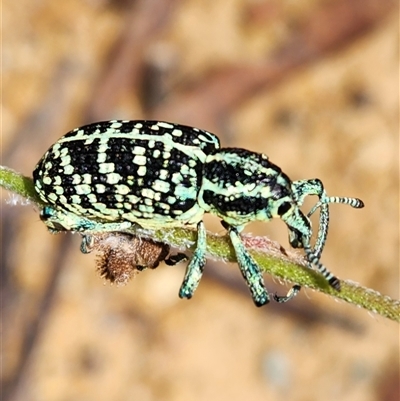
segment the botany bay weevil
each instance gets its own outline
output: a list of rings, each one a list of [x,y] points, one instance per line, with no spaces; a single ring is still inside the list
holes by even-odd
[[[200,281],[206,261],[206,232],[203,221],[203,213],[212,213],[220,217],[229,235],[241,272],[249,287],[256,306],[267,304],[270,299],[259,267],[244,246],[239,233],[247,223],[254,221],[268,221],[274,218],[282,218],[289,230],[289,243],[296,248],[303,248],[310,267],[315,267],[334,289],[340,290],[340,282],[320,261],[328,232],[330,203],[344,203],[356,208],[364,207],[363,202],[356,198],[328,197],[321,181],[317,179],[293,181],[263,154],[236,148],[220,148],[219,139],[213,134],[200,129],[160,121],[118,121],[114,120],[87,125],[73,130],[62,137],[45,153],[33,172],[35,189],[46,206],[41,210],[41,218],[52,232],[68,230],[86,233],[125,232],[139,226],[145,229],[191,226],[197,226],[197,245],[187,269],[179,294],[181,298],[191,298]],[[315,247],[311,245],[312,229],[309,217],[320,208],[320,223]],[[307,216],[299,209],[308,195],[317,195],[319,200]],[[273,297],[279,302],[286,302],[298,292],[300,286],[294,286],[285,297]]]

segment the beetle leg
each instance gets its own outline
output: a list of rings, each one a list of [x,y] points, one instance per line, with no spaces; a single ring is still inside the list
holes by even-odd
[[[285,303],[289,301],[296,296],[299,292],[301,288],[301,286],[299,285],[294,285],[288,292],[286,295],[287,296],[279,296],[276,294],[273,295],[273,298],[276,302],[281,303]]]
[[[224,224],[228,231],[232,244],[234,248],[238,264],[242,274],[250,290],[254,302],[257,307],[262,306],[270,302],[269,295],[265,287],[263,276],[258,265],[247,251],[241,239],[238,231],[236,227],[231,226]]]
[[[206,259],[205,255],[206,251],[206,232],[205,227],[203,221],[200,221],[197,225],[197,241],[196,248],[192,257],[192,258],[187,267],[184,279],[179,292],[179,298],[185,298],[190,299],[198,286],[203,273],[204,267],[206,263]]]

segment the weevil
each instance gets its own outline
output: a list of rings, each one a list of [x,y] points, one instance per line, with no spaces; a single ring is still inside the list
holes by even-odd
[[[358,209],[365,205],[359,198],[328,197],[321,181],[317,179],[293,181],[264,154],[237,148],[221,148],[218,137],[207,131],[182,125],[157,121],[122,121],[114,120],[90,124],[73,130],[61,138],[45,153],[33,172],[35,190],[46,205],[41,212],[41,219],[52,232],[67,230],[85,233],[126,232],[138,227],[154,230],[171,227],[197,227],[196,247],[187,268],[179,294],[181,298],[191,298],[200,281],[206,261],[206,232],[203,220],[204,212],[218,215],[227,230],[242,274],[248,285],[255,304],[261,306],[271,301],[260,269],[241,241],[240,233],[245,225],[253,221],[268,221],[277,217],[285,222],[289,231],[289,243],[296,248],[303,248],[309,265],[316,268],[333,288],[340,291],[340,281],[320,261],[327,236],[329,223],[329,203],[344,203]],[[312,229],[310,216],[320,208],[320,221],[315,247],[311,245]],[[308,195],[316,195],[320,199],[306,216],[300,208]],[[294,286],[285,297],[273,297],[279,302],[286,302],[298,292],[300,286]]]

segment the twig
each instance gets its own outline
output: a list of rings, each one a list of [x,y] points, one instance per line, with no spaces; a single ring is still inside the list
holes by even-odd
[[[373,290],[363,287],[350,281],[342,281],[341,291],[339,292],[330,287],[323,277],[313,270],[307,267],[305,260],[297,253],[290,251],[285,251],[279,244],[266,238],[245,236],[242,237],[248,249],[263,271],[283,280],[292,282],[330,295],[400,323],[400,301],[392,299]],[[36,204],[39,209],[43,207],[43,203],[37,196],[31,179],[23,176],[8,168],[0,166],[0,186],[23,197]],[[177,228],[173,229],[152,231],[144,230],[136,230],[133,234],[158,240],[181,249],[194,248],[196,235],[193,230]],[[209,257],[230,262],[236,261],[233,249],[227,236],[220,236],[208,233],[207,242],[207,251]]]

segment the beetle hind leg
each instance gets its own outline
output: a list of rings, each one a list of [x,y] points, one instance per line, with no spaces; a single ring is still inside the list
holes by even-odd
[[[242,274],[250,290],[254,302],[257,307],[262,306],[270,302],[269,295],[265,287],[262,272],[257,264],[246,249],[241,239],[237,228],[223,223],[224,227],[228,229],[229,235],[236,254],[237,261]]]
[[[285,296],[279,296],[276,294],[273,295],[273,298],[276,302],[281,303],[285,303],[289,301],[294,298],[298,294],[301,289],[301,286],[299,285],[294,285],[288,292]]]

